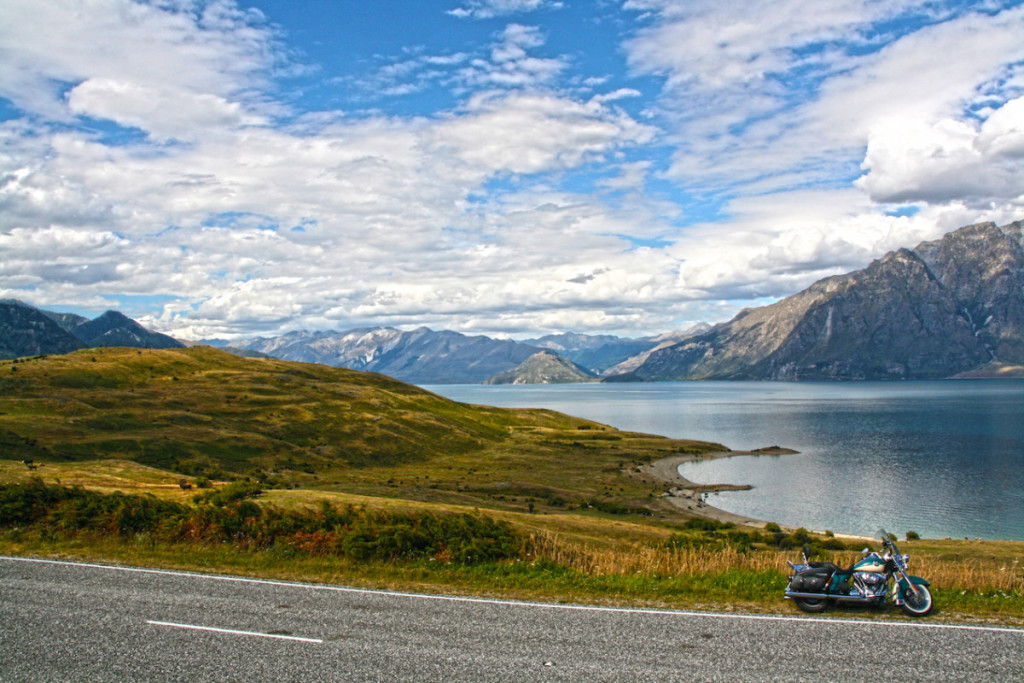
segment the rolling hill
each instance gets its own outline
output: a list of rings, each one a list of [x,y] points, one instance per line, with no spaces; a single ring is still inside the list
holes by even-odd
[[[563,502],[601,495],[625,504],[648,500],[649,488],[621,475],[625,468],[667,455],[725,450],[719,445],[620,432],[604,425],[548,411],[499,409],[457,403],[385,376],[326,366],[267,359],[246,359],[205,346],[182,349],[150,350],[122,348],[81,350],[64,355],[0,362],[0,458],[41,462],[125,460],[179,474],[231,479],[246,476],[283,485],[336,490],[386,497],[520,508],[527,497]]]

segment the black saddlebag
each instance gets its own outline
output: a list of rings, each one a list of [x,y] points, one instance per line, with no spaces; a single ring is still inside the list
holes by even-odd
[[[804,593],[817,593],[824,592],[828,583],[830,577],[831,571],[826,569],[809,569],[795,575],[791,581],[789,589],[793,592]]]

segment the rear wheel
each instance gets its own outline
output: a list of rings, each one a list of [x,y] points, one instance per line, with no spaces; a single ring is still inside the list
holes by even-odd
[[[799,609],[805,612],[812,613],[819,613],[824,612],[827,608],[827,600],[823,598],[819,599],[803,598],[794,598],[794,602]]]
[[[920,584],[916,584],[906,588],[903,592],[903,603],[900,608],[907,614],[911,616],[919,617],[927,615],[932,609],[933,603],[931,594],[927,586]]]

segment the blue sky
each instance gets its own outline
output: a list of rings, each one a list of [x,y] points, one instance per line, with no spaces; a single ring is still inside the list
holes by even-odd
[[[116,307],[155,329],[186,338],[233,338],[303,329],[344,329],[361,326],[430,327],[511,337],[570,331],[638,336],[728,319],[742,308],[787,296],[823,277],[859,268],[892,249],[917,244],[969,223],[1024,219],[1024,9],[1021,2],[872,1],[550,0],[188,0],[0,1],[0,293],[46,308],[94,314]]]

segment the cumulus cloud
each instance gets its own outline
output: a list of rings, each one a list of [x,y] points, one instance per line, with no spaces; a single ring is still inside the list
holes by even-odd
[[[626,115],[609,110],[598,102],[578,102],[547,94],[512,94],[487,93],[473,97],[467,104],[463,114],[439,126],[434,135],[436,148],[449,152],[462,161],[490,172],[532,173],[575,166],[588,159],[596,158],[622,144],[639,144],[647,141],[653,136],[653,129],[638,123]]]
[[[780,297],[823,277],[862,266],[885,251],[939,236],[943,231],[979,220],[1007,221],[1019,216],[1023,168],[1019,153],[1020,62],[1024,57],[1024,9],[993,5],[975,13],[940,4],[870,2],[731,4],[674,0],[632,0],[625,7],[644,13],[648,26],[625,44],[633,70],[664,79],[658,111],[676,146],[666,175],[696,193],[716,193],[722,200],[721,220],[684,228],[670,249],[681,260],[680,286],[694,296]],[[889,216],[893,208],[909,205],[912,217]]]
[[[72,88],[67,95],[68,107],[73,114],[111,120],[123,126],[139,128],[159,139],[191,140],[200,132],[207,134],[212,130],[233,128],[243,125],[254,125],[263,122],[262,117],[246,115],[240,104],[209,93],[195,93],[173,87],[161,86],[157,87],[136,83],[103,78],[91,78]]]
[[[980,124],[946,118],[930,125],[922,121],[888,120],[880,122],[871,133],[863,166],[867,173],[856,183],[875,200],[881,202],[925,202],[935,204],[957,201],[988,206],[994,201],[1011,202],[1024,207],[1024,98],[1019,98],[1004,105]]]
[[[300,324],[404,324],[443,319],[448,327],[469,326],[478,316],[546,317],[549,311],[613,300],[614,282],[630,281],[629,267],[603,265],[629,246],[613,234],[633,231],[633,220],[606,217],[604,208],[591,200],[527,187],[501,200],[479,194],[489,180],[566,171],[648,141],[654,132],[598,97],[585,102],[553,90],[493,89],[467,98],[458,109],[431,117],[307,117],[286,128],[252,112],[237,94],[252,82],[248,75],[203,89],[198,78],[164,82],[123,72],[110,77],[81,65],[78,82],[61,101],[67,115],[102,119],[145,131],[150,139],[117,145],[72,128],[50,133],[5,125],[2,244],[9,258],[0,278],[5,294],[31,290],[40,305],[59,300],[77,285],[76,300],[95,300],[104,292],[171,297],[162,314],[145,318],[167,331],[205,336],[234,336],[255,331],[279,331]],[[503,31],[487,63],[537,79],[543,69],[530,67],[528,51],[544,43],[536,29],[512,24]],[[567,287],[583,258],[620,275]],[[79,213],[74,221],[54,210],[63,205]],[[182,32],[192,23],[200,19],[180,16]],[[60,223],[49,232],[41,228],[50,220]],[[609,311],[604,324],[619,318]]]

